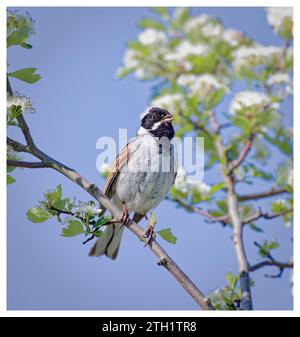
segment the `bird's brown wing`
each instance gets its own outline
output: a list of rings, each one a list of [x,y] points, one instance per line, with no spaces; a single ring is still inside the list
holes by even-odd
[[[130,157],[138,148],[137,144],[135,142],[138,140],[134,137],[122,150],[118,155],[114,163],[106,180],[105,184],[103,188],[103,193],[109,198],[113,197],[112,196],[113,188],[121,170],[125,168],[126,164],[128,169],[128,161]]]
[[[113,197],[112,196],[112,192],[114,184],[120,172],[120,169],[122,169],[122,167],[128,163],[129,155],[130,155],[129,144],[127,144],[117,156],[115,161],[110,169],[110,172],[105,182],[105,184],[103,188],[103,193],[109,198]]]

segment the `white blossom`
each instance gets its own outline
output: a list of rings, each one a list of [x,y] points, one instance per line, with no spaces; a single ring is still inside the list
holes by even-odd
[[[242,46],[233,52],[233,58],[234,56],[233,65],[233,69],[238,72],[241,68],[246,67],[257,66],[262,64],[266,64],[270,62],[275,58],[277,59],[281,57],[282,53],[282,48],[275,46],[269,46],[255,45],[251,47]]]
[[[33,112],[34,110],[29,99],[23,96],[8,96],[7,99],[7,109],[9,109],[13,107],[14,106],[20,106],[22,111],[26,111]]]
[[[208,96],[213,90],[223,89],[227,92],[229,92],[229,88],[222,83],[218,78],[211,74],[196,75],[190,74],[183,74],[178,77],[177,82],[179,85],[187,87],[192,95],[197,95],[200,100],[205,100]]]
[[[224,301],[222,298],[222,289],[218,288],[216,288],[216,289],[208,293],[205,298],[206,300],[210,300],[214,306],[215,305],[221,303],[225,302]]]
[[[144,68],[146,67],[138,67],[135,71],[134,73],[137,79],[141,80],[145,80],[151,78],[152,74],[148,71]]]
[[[285,83],[290,83],[290,79],[289,74],[285,73],[277,73],[272,75],[271,75],[266,82],[268,86],[271,86],[276,84]]]
[[[188,193],[189,191],[189,187],[187,183],[186,171],[185,171],[183,167],[179,167],[177,171],[176,180],[175,178],[174,186],[177,190],[183,193]]]
[[[194,190],[198,191],[202,196],[205,196],[209,194],[212,188],[203,182],[199,181],[193,181],[186,175],[186,171],[183,167],[179,167],[177,171],[177,175],[174,183],[174,187],[179,191],[183,193],[191,193],[193,189]]]
[[[223,31],[221,38],[231,46],[233,47],[237,47],[241,42],[243,39],[243,35],[240,31],[233,29],[227,29]]]
[[[209,194],[211,190],[211,187],[203,182],[193,182],[189,181],[189,184],[191,184],[192,188],[198,191],[201,195],[205,196]]]
[[[136,58],[138,54],[137,52],[131,49],[127,49],[124,56],[123,62],[125,67],[128,68],[135,68],[139,63],[137,59]]]
[[[197,79],[197,75],[191,74],[181,74],[177,79],[177,83],[182,86],[189,86],[193,85],[196,81]]]
[[[293,8],[291,7],[269,7],[271,8],[267,8],[267,20],[274,30],[274,31],[278,33],[281,29],[284,29],[284,24],[285,20],[288,20],[293,21]]]
[[[244,49],[242,52],[241,49],[238,51],[237,50],[237,54],[240,53],[240,54],[243,53],[247,55],[253,55],[259,57],[266,57],[279,56],[277,55],[281,53],[281,48],[277,46],[268,46],[256,45],[252,47],[244,47]]]
[[[270,87],[275,96],[276,96],[281,99],[283,99],[292,93],[292,81],[288,73],[275,73],[268,78],[266,82],[266,85]]]
[[[166,61],[180,61],[191,55],[205,55],[208,53],[209,49],[206,45],[198,43],[199,44],[192,44],[191,42],[184,40],[186,41],[181,42],[176,48],[174,52],[169,53],[165,54],[164,58],[165,58]]]
[[[291,167],[288,171],[287,179],[287,183],[289,186],[293,186],[293,168]]]
[[[138,35],[138,38],[139,42],[146,46],[148,46],[156,44],[164,44],[167,40],[167,35],[163,32],[152,28],[148,28],[146,29]]]
[[[247,108],[251,108],[255,107],[259,110],[263,110],[267,108],[278,109],[278,104],[276,103],[272,103],[270,97],[263,93],[261,93],[253,91],[245,91],[237,93],[231,102],[229,110],[230,114],[234,115],[240,112],[244,109]]]
[[[195,29],[199,28],[208,22],[211,18],[209,15],[205,14],[200,14],[202,15],[191,18],[186,22],[184,26],[184,30],[185,32],[189,32]]]
[[[223,30],[222,26],[219,23],[215,22],[209,22],[209,23],[203,26],[201,30],[202,33],[205,37],[210,38],[217,37],[221,35]]]
[[[288,207],[288,203],[286,199],[277,199],[274,203],[283,207]]]
[[[285,127],[283,131],[286,137],[293,138],[293,128],[291,127]]]
[[[170,112],[173,113],[177,111],[184,108],[184,97],[179,93],[167,93],[156,98],[151,102],[151,106],[156,106],[161,107],[166,109]]]
[[[83,203],[76,207],[76,212],[82,213],[99,214],[102,210],[103,209],[98,209],[95,205]]]

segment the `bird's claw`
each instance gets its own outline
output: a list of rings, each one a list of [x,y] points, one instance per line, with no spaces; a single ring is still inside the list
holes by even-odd
[[[149,225],[146,231],[143,236],[143,237],[149,239],[145,242],[145,246],[149,244],[149,242],[153,239],[155,239],[156,235],[154,231],[154,226],[150,225]]]
[[[123,211],[122,218],[121,216],[120,222],[122,225],[123,226],[128,224],[129,216],[128,210],[124,202],[123,204]]]

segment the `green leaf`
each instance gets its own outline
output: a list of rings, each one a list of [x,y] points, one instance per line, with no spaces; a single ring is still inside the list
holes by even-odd
[[[278,242],[276,241],[271,241],[268,245],[268,247],[271,251],[271,249],[275,249],[279,247],[280,246]]]
[[[224,182],[219,182],[221,183],[218,183],[212,186],[211,187],[209,194],[211,195],[215,193],[223,188],[225,184]]]
[[[149,54],[149,48],[138,41],[136,40],[130,40],[132,41],[128,41],[127,45],[129,46],[127,47],[138,52],[145,56]]]
[[[279,213],[284,211],[288,209],[289,207],[287,200],[283,199],[279,200],[277,200],[272,203],[272,212],[275,213]]]
[[[134,71],[134,68],[119,67],[117,71],[116,76],[118,79],[122,79]]]
[[[73,220],[66,227],[62,229],[61,235],[65,237],[73,237],[84,233],[83,226],[81,222],[77,220]]]
[[[173,17],[175,26],[179,28],[181,28],[185,22],[189,19],[190,15],[189,14],[189,9],[187,8],[177,8],[174,13],[175,14],[176,12],[176,16],[174,15]]]
[[[100,227],[104,225],[112,219],[108,216],[104,216],[102,217],[93,224],[93,227],[96,228]]]
[[[36,223],[40,223],[45,221],[51,218],[53,215],[51,214],[45,209],[41,207],[32,207],[34,208],[30,208],[27,212],[27,218],[32,222]]]
[[[238,281],[238,276],[235,276],[233,275],[229,272],[227,272],[225,276],[226,281],[227,280],[228,284],[232,290],[233,289],[234,289]]]
[[[32,49],[32,45],[24,42],[20,44],[20,46],[26,49]]]
[[[225,89],[220,89],[213,91],[208,97],[205,103],[205,109],[208,110],[212,109],[213,108],[220,102],[223,97],[225,93]]]
[[[253,223],[249,223],[248,226],[253,230],[257,232],[264,232],[263,229],[262,229]]]
[[[253,243],[259,248],[259,252],[258,252],[261,257],[266,258],[264,257],[269,257],[270,253],[270,251],[279,247],[280,246],[278,242],[275,240],[273,240],[269,242],[266,240],[264,240],[263,244],[260,244],[256,242]]]
[[[61,200],[56,200],[54,204],[54,206],[55,208],[60,210],[64,210],[66,206],[68,200],[66,199],[59,199]]]
[[[165,26],[161,23],[155,20],[147,18],[148,19],[142,19],[138,22],[138,26],[143,29],[151,28],[157,30],[162,31],[166,31],[166,30]]]
[[[161,16],[162,18],[166,19],[170,16],[169,15],[168,11],[166,7],[152,7],[151,10],[155,13]]]
[[[154,213],[152,211],[151,215],[150,222],[153,227],[156,223],[156,217]]]
[[[228,212],[227,200],[226,202],[226,200],[217,200],[216,203],[217,207],[225,214],[229,213]]]
[[[8,73],[8,76],[13,77],[31,84],[37,82],[42,77],[38,74],[34,74],[34,72],[38,69],[36,68],[26,68],[10,73]]]
[[[16,169],[16,167],[12,166],[7,166],[7,173],[10,173]]]
[[[273,175],[270,173],[258,168],[254,165],[251,162],[249,165],[250,169],[251,168],[250,172],[249,172],[252,177],[258,178],[269,181],[274,179]]]
[[[62,187],[60,183],[55,190],[49,190],[44,193],[45,198],[52,204],[61,199],[62,193]]]
[[[207,55],[192,55],[188,57],[188,60],[192,63],[193,67],[193,73],[198,74],[209,73],[213,72],[217,63],[217,59],[216,55],[214,51],[210,51]]]
[[[15,182],[16,181],[12,176],[8,175],[7,176],[7,185],[9,185]]]
[[[170,243],[175,244],[177,240],[177,239],[172,233],[170,228],[167,228],[163,229],[157,232],[163,239]]]
[[[10,34],[7,38],[7,48],[8,48],[14,45],[22,45],[27,39],[31,34],[32,30],[29,24],[25,18],[24,18],[17,29],[10,33]]]

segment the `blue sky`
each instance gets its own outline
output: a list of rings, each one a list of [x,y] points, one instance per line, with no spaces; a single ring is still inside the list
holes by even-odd
[[[103,181],[96,169],[96,158],[99,153],[95,146],[99,136],[111,136],[117,139],[119,128],[127,128],[129,137],[134,136],[139,124],[138,116],[146,108],[151,92],[151,83],[138,81],[131,76],[121,82],[115,78],[116,69],[121,64],[127,41],[136,37],[138,30],[136,23],[141,18],[151,15],[148,8],[26,8],[34,18],[36,33],[30,40],[34,47],[31,51],[13,47],[8,52],[9,69],[14,70],[32,66],[37,67],[42,79],[34,85],[29,85],[16,80],[11,81],[14,89],[32,98],[37,113],[26,115],[33,137],[40,148],[58,160],[75,169],[92,181],[102,186]],[[94,310],[199,309],[193,301],[165,270],[157,266],[154,256],[129,231],[125,232],[118,260],[113,262],[105,258],[88,258],[89,247],[81,244],[81,238],[64,238],[60,236],[60,225],[54,220],[39,224],[30,223],[26,217],[26,211],[40,200],[45,190],[62,184],[64,195],[74,196],[83,201],[90,200],[89,195],[57,173],[47,169],[40,170],[18,169],[13,175],[18,182],[8,187],[8,309],[90,309]],[[156,211],[158,227],[170,227],[179,240],[174,246],[162,241],[162,244],[174,259],[198,286],[205,293],[225,285],[224,275],[228,272],[238,273],[235,254],[231,242],[231,231],[216,224],[210,225],[197,215],[187,214],[165,200]],[[264,8],[194,8],[193,13],[206,13],[220,17],[225,26],[239,29],[263,44],[281,44],[280,40],[274,35],[266,20]],[[256,283],[253,289],[253,298],[255,309],[292,309],[292,299],[289,283],[289,272],[284,272],[282,278],[272,280],[264,277],[264,273],[277,271],[265,269],[251,275]],[[260,222],[266,233],[259,234],[245,228],[246,244],[249,259],[253,264],[258,260],[253,241],[261,241],[265,238],[278,238],[282,246],[273,253],[280,261],[290,257],[292,246],[291,231],[286,229],[280,219]],[[292,125],[292,104],[291,100],[283,106],[286,116],[286,125]],[[272,166],[278,159],[278,153],[274,151],[268,165]],[[22,139],[16,130],[10,130],[8,134],[18,140]],[[203,181],[211,183],[214,177],[208,175]],[[262,183],[259,189],[264,190],[266,186]]]

